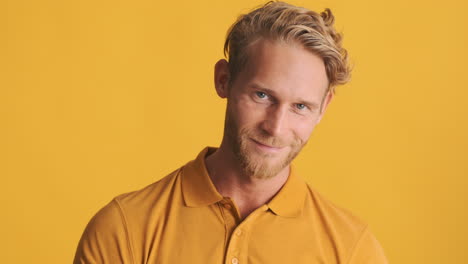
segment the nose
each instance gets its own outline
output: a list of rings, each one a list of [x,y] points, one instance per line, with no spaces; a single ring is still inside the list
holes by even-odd
[[[268,135],[272,136],[276,136],[281,135],[281,134],[284,130],[286,125],[286,119],[287,111],[286,107],[279,105],[272,105],[265,114],[266,115],[264,120],[261,125],[261,127]]]

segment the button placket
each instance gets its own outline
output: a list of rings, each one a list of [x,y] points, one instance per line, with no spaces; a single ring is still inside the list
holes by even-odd
[[[253,222],[262,212],[265,212],[268,208],[265,204],[260,208],[259,208],[253,212],[245,219],[238,225],[234,227],[230,235],[228,243],[228,247],[226,251],[225,260],[225,264],[238,264],[244,261],[246,257],[243,251],[247,249],[247,245],[246,244],[249,238],[249,230]],[[227,203],[232,206],[236,206],[227,201],[223,201],[223,206]]]
[[[226,260],[226,264],[233,264],[232,260],[233,261],[238,261],[235,263],[239,264],[239,260],[244,261],[245,256],[240,254],[242,250],[246,250],[246,244],[249,239],[249,229],[251,228],[252,224],[256,219],[259,215],[266,211],[269,208],[265,205],[262,206],[253,212],[242,222],[234,229],[230,239],[228,251],[228,260],[231,259],[231,262],[227,261]]]
[[[241,258],[240,254],[244,243],[246,238],[245,237],[245,231],[248,227],[248,222],[251,222],[249,221],[245,221],[235,228],[232,233],[230,238],[229,247],[227,251],[227,260],[226,264],[233,264],[234,262],[239,263]]]

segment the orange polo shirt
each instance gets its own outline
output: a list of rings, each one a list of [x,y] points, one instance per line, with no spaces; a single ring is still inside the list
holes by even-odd
[[[283,187],[271,201],[255,210],[241,222],[237,207],[231,199],[220,195],[211,181],[205,166],[205,157],[213,152],[215,148],[205,148],[198,157],[162,179],[138,191],[119,195],[97,213],[88,224],[79,243],[73,263],[115,263],[208,264],[222,263],[229,264],[323,263],[330,264],[335,263],[378,264],[387,262],[381,247],[365,223],[346,211],[335,206],[311,188],[291,170],[289,177]]]

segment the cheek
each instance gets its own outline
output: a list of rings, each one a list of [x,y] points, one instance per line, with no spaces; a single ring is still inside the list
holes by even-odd
[[[237,123],[241,127],[249,127],[256,126],[260,122],[261,122],[264,115],[264,111],[260,108],[256,104],[252,102],[248,102],[248,100],[240,100],[237,105],[232,105],[232,113]]]
[[[294,136],[297,138],[301,139],[304,143],[307,142],[313,131],[316,125],[315,122],[313,122],[309,120],[302,120],[296,125],[296,129],[294,131]]]

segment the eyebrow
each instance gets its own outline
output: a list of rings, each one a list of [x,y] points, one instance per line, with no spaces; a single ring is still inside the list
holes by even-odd
[[[272,95],[276,100],[277,95],[278,94],[274,91],[265,87],[261,86],[260,84],[254,83],[250,85],[252,88],[260,90]],[[312,109],[318,109],[320,105],[314,102],[312,102],[304,100],[301,100],[296,103],[307,105]]]

